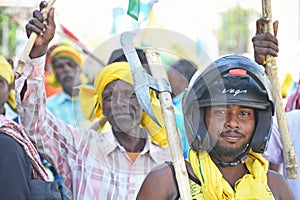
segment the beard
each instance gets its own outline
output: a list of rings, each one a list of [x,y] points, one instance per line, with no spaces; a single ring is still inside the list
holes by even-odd
[[[130,134],[131,130],[134,129],[136,128],[134,127],[139,127],[141,121],[142,115],[140,114],[127,111],[120,112],[124,114],[120,115],[120,113],[115,113],[118,111],[112,111],[112,114],[110,118],[109,116],[109,121],[111,124],[113,129],[118,132],[124,132]]]
[[[245,151],[248,146],[248,144],[244,144],[239,147],[232,149],[234,148],[228,148],[220,145],[218,141],[213,148],[214,152],[220,157],[230,157],[234,158],[238,157]]]
[[[72,73],[70,74],[66,74],[62,75],[58,81],[62,86],[64,89],[65,90],[70,91],[75,87],[81,84],[81,83],[80,79],[76,76],[77,75]]]

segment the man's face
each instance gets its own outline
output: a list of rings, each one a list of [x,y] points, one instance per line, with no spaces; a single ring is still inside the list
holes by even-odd
[[[10,87],[7,81],[1,76],[0,77],[0,106],[2,106],[7,102],[10,90]]]
[[[61,84],[63,88],[72,88],[80,84],[79,80],[77,77],[80,67],[72,60],[68,58],[59,58],[53,63],[54,67],[54,69],[57,81]]]
[[[117,80],[108,84],[105,88],[102,95],[103,109],[103,114],[105,115],[112,126],[113,130],[119,132],[127,132],[132,129],[140,125],[141,120],[142,116],[142,109],[139,103],[135,93],[134,88],[132,85],[121,80]]]
[[[211,140],[211,144],[216,152],[221,156],[231,157],[234,158],[242,153],[246,147],[252,137],[255,126],[255,118],[254,109],[250,108],[242,107],[238,105],[228,105],[226,106],[219,106],[207,107],[205,110],[205,123],[209,133]]]

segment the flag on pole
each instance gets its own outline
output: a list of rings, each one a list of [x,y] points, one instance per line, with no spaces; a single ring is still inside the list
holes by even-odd
[[[69,30],[64,26],[60,24],[61,28],[63,32],[64,33],[70,38],[77,43],[80,43],[80,46],[84,46],[83,45],[79,39]]]
[[[140,4],[139,0],[129,0],[129,6],[128,4],[127,14],[133,18],[137,21],[138,21],[139,14],[140,10]]]
[[[65,35],[79,46],[84,53],[88,55],[100,64],[100,65],[105,66],[105,62],[103,62],[104,59],[99,57],[99,55],[95,55],[83,42],[79,40],[79,38],[74,35],[71,31],[61,24],[60,23],[60,27],[63,34]]]

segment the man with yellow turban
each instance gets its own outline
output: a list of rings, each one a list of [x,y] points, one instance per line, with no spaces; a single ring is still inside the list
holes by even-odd
[[[57,94],[51,96],[47,98],[47,108],[56,116],[60,119],[69,124],[75,126],[85,126],[89,124],[87,119],[83,116],[82,111],[80,105],[80,100],[78,94],[78,90],[76,87],[82,83],[86,82],[85,78],[80,72],[81,67],[83,63],[83,58],[80,52],[74,48],[69,45],[65,44],[60,44],[55,47],[51,52],[49,56],[50,67],[52,72],[47,78],[47,83],[54,87],[58,88],[62,88],[62,91]]]
[[[92,129],[84,129],[67,125],[52,114],[46,108],[43,78],[45,59],[45,51],[55,31],[54,14],[54,9],[50,9],[44,34],[38,36],[30,55],[31,62],[26,65],[23,73],[16,81],[17,98],[20,120],[30,137],[35,143],[38,149],[55,167],[63,179],[66,199],[107,199],[130,200],[135,198],[143,180],[152,167],[171,159],[169,148],[160,146],[152,142],[150,138],[165,132],[163,122],[161,127],[155,124],[148,115],[144,112],[135,95],[130,67],[127,62],[117,62],[104,67],[97,75],[93,87],[80,87],[82,104],[86,115],[90,119],[100,118],[105,115],[112,127],[109,131],[101,134]],[[43,18],[40,12],[36,11],[33,19],[29,20],[27,28],[27,34],[38,30],[42,31],[45,25],[39,20]],[[155,95],[151,93],[154,112],[159,106]]]
[[[18,116],[16,108],[15,98],[14,81],[14,76],[13,67],[7,60],[4,56],[0,55],[0,106],[0,114],[4,115],[9,119],[13,120],[17,122],[18,120]]]

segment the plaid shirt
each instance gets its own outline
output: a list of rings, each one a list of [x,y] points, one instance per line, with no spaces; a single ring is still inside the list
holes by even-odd
[[[155,166],[167,160],[171,160],[169,149],[157,146],[150,142],[149,137],[144,148],[144,149],[133,163],[125,152],[125,149],[118,143],[111,130],[103,134],[99,134],[93,130],[77,128],[67,125],[55,117],[46,109],[45,102],[45,93],[43,76],[44,70],[44,63],[45,57],[44,57],[33,59],[31,65],[26,65],[23,75],[16,80],[16,96],[18,109],[21,123],[40,152],[45,156],[47,160],[51,161],[63,179],[66,195],[68,199],[114,199],[119,200],[126,199],[130,200],[135,199],[143,180],[149,171]],[[26,79],[27,87],[24,97],[21,102],[21,92]]]

